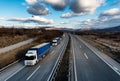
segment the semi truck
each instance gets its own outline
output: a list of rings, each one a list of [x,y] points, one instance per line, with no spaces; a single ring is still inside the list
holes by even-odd
[[[54,46],[58,45],[61,39],[62,38],[58,37],[54,39],[53,38],[52,45],[53,46]]]
[[[28,50],[26,54],[25,53],[25,57],[24,64],[27,65],[35,65],[40,59],[41,58],[50,50],[51,44],[49,43],[43,43],[34,47],[32,47],[29,49]]]

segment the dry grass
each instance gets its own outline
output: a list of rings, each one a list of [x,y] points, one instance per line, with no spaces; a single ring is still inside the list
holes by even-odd
[[[13,37],[11,36],[1,36],[0,39],[0,48],[6,47],[7,46],[12,45],[17,43],[28,39],[29,38],[25,35],[17,35]]]

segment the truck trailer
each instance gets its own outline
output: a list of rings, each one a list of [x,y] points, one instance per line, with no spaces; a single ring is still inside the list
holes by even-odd
[[[61,39],[62,38],[58,37],[54,39],[53,38],[52,45],[53,46],[54,46],[58,45]]]
[[[31,47],[27,52],[25,55],[25,57],[24,64],[27,65],[35,65],[40,59],[41,58],[48,52],[51,46],[51,44],[49,43],[43,43],[34,47]]]

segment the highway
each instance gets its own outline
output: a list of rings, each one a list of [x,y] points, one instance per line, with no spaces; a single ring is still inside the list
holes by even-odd
[[[81,41],[74,35],[70,35],[71,39],[71,48],[72,52],[71,50],[72,60],[73,60],[71,66],[72,64],[73,71],[70,73],[72,73],[71,76],[75,76],[70,78],[72,78],[71,81],[74,81],[72,80],[77,81],[120,81],[120,75],[119,75],[111,68],[102,60],[90,49]]]
[[[70,58],[70,63],[69,68],[70,74],[68,75],[69,81],[120,81],[120,76],[119,71],[117,74],[117,72],[120,68],[119,69],[120,65],[115,62],[109,59],[108,57],[104,56],[103,59],[104,57],[107,61],[106,63],[104,59],[103,61],[102,57],[100,57],[95,53],[101,54],[103,53],[97,52],[99,51],[94,52],[92,47],[88,46],[87,45],[86,43],[75,35],[69,34],[71,39]],[[67,34],[65,34],[65,36],[61,42],[58,46],[52,47],[48,54],[34,66],[24,66],[23,61],[21,61],[18,63],[16,63],[4,70],[0,72],[0,81],[52,81],[49,79],[53,78],[54,70],[55,72],[55,66],[60,63],[58,63],[62,57],[62,55],[63,55],[68,42],[69,38]],[[109,62],[113,64],[107,64],[107,62]],[[111,68],[111,66],[115,67],[115,69]]]
[[[54,69],[53,69],[55,66],[57,62],[58,60],[59,62],[59,57],[64,54],[64,51],[67,45],[69,39],[67,34],[66,36],[65,34],[65,37],[59,45],[55,47],[52,47],[49,53],[41,60],[34,66],[25,66],[22,64],[23,66],[10,75],[5,78],[6,79],[1,79],[0,81],[49,81],[49,80],[53,74],[52,73]],[[4,70],[3,73],[4,75]],[[21,63],[23,63],[22,61]]]

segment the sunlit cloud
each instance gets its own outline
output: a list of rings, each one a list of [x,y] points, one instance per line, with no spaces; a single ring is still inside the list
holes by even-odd
[[[78,13],[68,12],[63,14],[62,13],[61,18],[69,18],[81,16],[86,15],[83,13]]]
[[[104,3],[104,0],[72,0],[70,7],[71,10],[76,13],[94,13],[96,9],[100,6],[102,6],[100,5]]]
[[[114,9],[107,10],[101,13],[100,15],[101,17],[106,16],[111,16],[120,15],[120,9],[118,8],[112,8]]]

